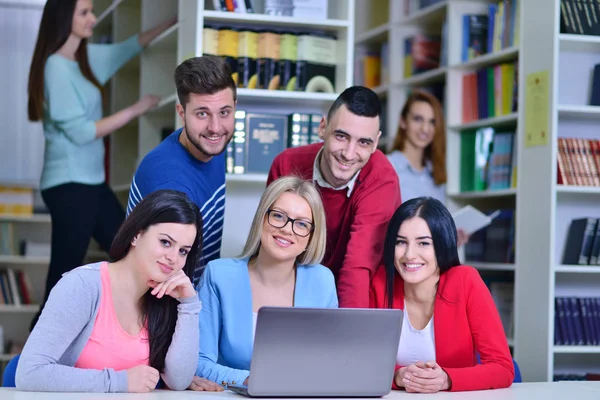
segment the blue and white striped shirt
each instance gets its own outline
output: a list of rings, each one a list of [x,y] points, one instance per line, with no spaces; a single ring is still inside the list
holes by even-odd
[[[220,253],[224,218],[226,193],[225,174],[225,153],[216,156],[206,163],[198,160],[190,154],[178,140],[181,128],[170,135],[154,149],[145,156],[134,175],[130,189],[127,210],[128,215],[144,196],[156,190],[167,189],[177,190],[186,193],[189,198],[197,204],[201,211],[203,222],[203,233],[202,262],[196,269],[192,278],[194,285],[198,284],[204,267],[209,261],[220,258]]]

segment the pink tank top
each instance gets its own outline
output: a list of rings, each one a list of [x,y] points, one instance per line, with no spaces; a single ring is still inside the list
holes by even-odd
[[[100,268],[102,289],[99,309],[91,335],[75,365],[76,368],[101,370],[105,368],[111,368],[116,371],[125,370],[140,365],[149,365],[149,346],[147,329],[143,328],[135,337],[127,333],[120,324],[117,318],[113,304],[108,265],[105,261]]]

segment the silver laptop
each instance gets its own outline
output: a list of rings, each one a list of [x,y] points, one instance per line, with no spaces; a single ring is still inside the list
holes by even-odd
[[[259,309],[248,386],[231,385],[227,387],[232,391],[250,397],[380,397],[390,393],[399,342],[403,315],[402,310],[380,309],[327,309],[263,307]]]

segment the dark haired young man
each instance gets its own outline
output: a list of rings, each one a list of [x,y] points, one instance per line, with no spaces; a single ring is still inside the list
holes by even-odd
[[[175,131],[144,157],[134,175],[130,189],[127,210],[127,215],[145,195],[160,189],[171,189],[183,192],[200,208],[203,220],[203,232],[202,261],[193,278],[194,285],[198,284],[201,273],[201,266],[212,260],[220,257],[220,253],[225,204],[226,156],[224,152],[233,135],[236,100],[236,87],[229,68],[221,58],[212,56],[203,56],[189,59],[180,64],[175,71],[175,81],[179,102],[176,107],[184,127]]]
[[[314,181],[320,191],[326,213],[327,235],[327,247],[323,264],[329,267],[335,274],[340,307],[368,308],[370,282],[381,260],[386,229],[392,215],[401,203],[398,177],[385,155],[376,148],[381,133],[380,128],[381,104],[376,94],[368,88],[354,85],[340,94],[319,126],[319,136],[324,142],[285,150],[276,157],[271,167],[267,184],[284,175],[295,174]]]

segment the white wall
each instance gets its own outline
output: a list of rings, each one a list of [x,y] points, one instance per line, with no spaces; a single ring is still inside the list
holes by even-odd
[[[0,69],[0,184],[20,184],[34,187],[38,187],[43,160],[44,140],[41,123],[30,123],[27,118],[27,83],[30,64],[36,39],[44,1],[36,0],[0,0]]]

